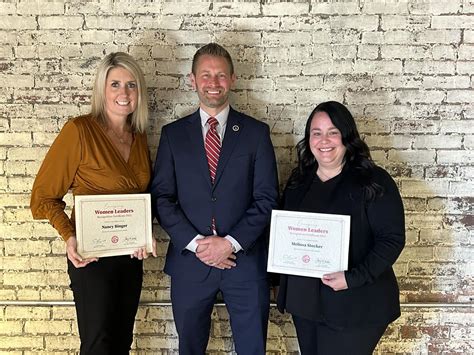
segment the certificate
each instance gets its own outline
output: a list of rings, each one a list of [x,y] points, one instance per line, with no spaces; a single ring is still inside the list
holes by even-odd
[[[319,278],[328,273],[347,270],[350,229],[350,216],[344,215],[326,214],[277,210],[273,210],[271,218],[269,252],[267,271],[272,272]]]
[[[81,195],[75,196],[75,207],[77,251],[83,258],[96,257],[101,257],[131,254],[139,248],[146,247],[147,252],[152,252],[152,227],[150,194],[121,194],[119,195]]]

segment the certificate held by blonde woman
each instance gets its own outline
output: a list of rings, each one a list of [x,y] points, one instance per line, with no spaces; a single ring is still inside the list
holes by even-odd
[[[118,195],[83,195],[75,196],[75,207],[77,248],[78,252],[83,258],[112,256],[132,254],[138,249],[146,246],[147,253],[152,251],[152,226],[150,194],[120,194]]]

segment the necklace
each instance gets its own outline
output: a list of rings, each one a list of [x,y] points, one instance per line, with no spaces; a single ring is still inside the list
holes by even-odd
[[[126,144],[126,139],[125,141],[124,137],[127,133],[127,132],[126,130],[122,136],[119,136],[115,131],[115,130],[110,127],[109,126],[109,130],[112,131],[113,135],[118,139],[120,143],[125,144]]]
[[[324,182],[331,179],[339,174],[342,170],[343,165],[342,165],[333,173],[327,174],[323,172],[322,171],[320,168],[318,168],[316,173],[321,179]]]

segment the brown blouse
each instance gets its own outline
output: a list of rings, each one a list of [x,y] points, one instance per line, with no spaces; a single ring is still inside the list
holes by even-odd
[[[51,146],[36,177],[33,187],[30,206],[34,219],[48,219],[64,240],[75,235],[74,210],[70,219],[65,212],[64,196],[71,188],[73,195],[114,194],[141,193],[146,191],[151,177],[151,163],[145,134],[135,133],[128,162],[124,160],[99,123],[89,115],[72,118],[65,125]]]

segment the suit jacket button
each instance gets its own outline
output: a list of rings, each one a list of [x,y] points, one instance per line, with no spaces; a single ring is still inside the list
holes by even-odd
[[[214,196],[212,196],[211,201],[213,202],[217,201],[217,198]]]

